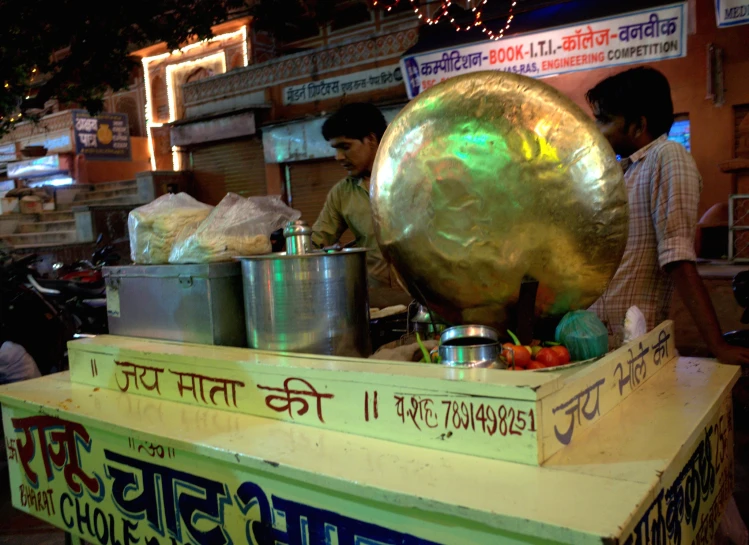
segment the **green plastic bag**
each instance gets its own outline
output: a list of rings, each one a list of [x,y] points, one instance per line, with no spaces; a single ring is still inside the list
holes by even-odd
[[[569,350],[572,361],[580,361],[602,356],[608,352],[608,331],[596,314],[590,311],[577,310],[567,313],[556,328],[555,340],[563,345]]]

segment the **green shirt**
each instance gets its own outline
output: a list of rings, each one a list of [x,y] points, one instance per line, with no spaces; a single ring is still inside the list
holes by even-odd
[[[336,243],[348,228],[355,237],[355,243],[357,247],[371,249],[367,254],[367,263],[370,280],[370,287],[391,287],[391,280],[389,266],[381,254],[374,231],[369,194],[363,186],[361,178],[347,177],[336,184],[330,191],[327,196],[325,205],[313,227],[312,242],[319,246],[329,246]]]

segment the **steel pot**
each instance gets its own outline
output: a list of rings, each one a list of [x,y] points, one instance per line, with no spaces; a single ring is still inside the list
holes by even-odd
[[[470,325],[451,327],[442,333],[440,340],[439,354],[443,365],[454,367],[479,368],[506,368],[499,360],[499,337],[497,331],[486,326]]]
[[[242,266],[244,301],[248,344],[250,348],[341,356],[368,357],[371,351],[367,282],[366,249],[346,249],[335,251],[317,251],[296,255],[281,253],[239,258]]]

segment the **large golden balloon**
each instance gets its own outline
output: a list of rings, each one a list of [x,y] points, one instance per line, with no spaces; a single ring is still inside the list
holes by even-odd
[[[396,117],[385,133],[374,166],[371,192],[375,229],[383,254],[391,262],[411,294],[451,323],[474,323],[505,327],[515,305],[524,276],[539,280],[536,308],[537,315],[554,315],[589,306],[602,294],[621,261],[628,234],[628,205],[623,173],[610,146],[584,111],[552,87],[537,80],[504,72],[479,72],[449,79],[418,96]]]

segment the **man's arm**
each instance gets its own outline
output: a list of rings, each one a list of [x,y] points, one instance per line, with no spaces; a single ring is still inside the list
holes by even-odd
[[[330,246],[337,242],[348,227],[340,212],[340,206],[339,185],[335,185],[331,190],[327,196],[325,204],[312,228],[312,241],[317,247]]]
[[[699,173],[693,160],[686,150],[678,145],[673,144],[662,147],[657,158],[657,164],[651,184],[651,212],[658,243],[658,256],[661,267],[673,280],[677,290],[708,347],[717,359],[723,363],[736,365],[749,364],[749,349],[733,347],[724,341],[718,319],[707,291],[695,266],[694,236],[696,232],[701,182]]]
[[[749,348],[734,347],[724,341],[718,319],[706,288],[697,270],[695,263],[690,261],[679,261],[670,263],[664,268],[674,281],[677,290],[702,336],[714,356],[722,363],[737,365],[749,365]]]

